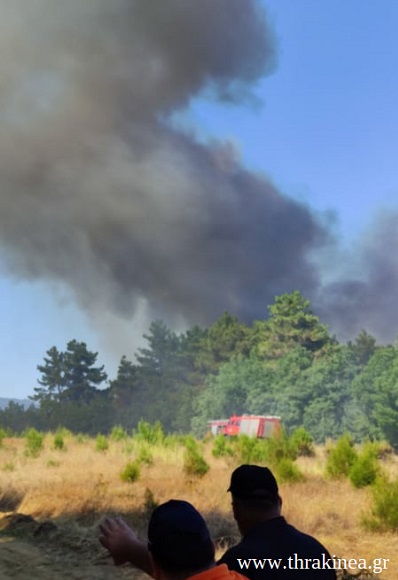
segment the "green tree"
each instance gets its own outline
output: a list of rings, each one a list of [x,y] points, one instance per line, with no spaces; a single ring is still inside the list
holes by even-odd
[[[269,307],[269,317],[266,321],[256,323],[256,330],[260,341],[259,348],[266,358],[277,358],[282,356],[292,348],[300,346],[312,352],[318,351],[331,342],[331,338],[325,325],[321,323],[318,317],[314,315],[311,309],[310,301],[304,298],[298,290],[292,293],[276,296],[274,304]]]
[[[360,406],[367,419],[369,436],[376,439],[386,438],[394,448],[398,449],[398,349],[394,346],[387,346],[377,348],[362,372],[353,383],[353,390]]]
[[[123,355],[120,361],[116,378],[109,383],[109,398],[117,409],[125,409],[133,404],[135,395],[139,387],[139,371],[138,366],[129,361],[125,355]]]
[[[24,431],[28,428],[37,425],[37,418],[38,410],[32,405],[29,409],[25,409],[23,405],[19,404],[14,401],[10,401],[5,409],[0,409],[0,426],[14,433],[20,433]]]
[[[237,317],[225,312],[221,317],[208,328],[201,338],[200,347],[197,356],[197,366],[207,374],[211,373],[215,375],[222,364],[226,363],[234,356],[240,354],[248,356],[253,346],[254,335],[248,326],[238,321]]]
[[[61,352],[54,346],[45,353],[49,356],[44,357],[44,364],[36,366],[42,376],[38,381],[40,387],[33,388],[35,393],[30,399],[40,402],[47,400],[54,400],[59,401],[63,392],[66,388],[65,375],[65,366],[64,362],[65,354]]]
[[[34,389],[35,393],[31,398],[41,403],[54,401],[58,402],[89,402],[98,391],[97,387],[108,378],[104,370],[104,366],[94,367],[98,354],[89,351],[85,343],[72,340],[67,343],[67,348],[66,352],[61,352],[54,346],[46,352],[48,356],[44,358],[44,365],[38,365],[38,369],[42,375],[38,382],[41,386]]]
[[[137,360],[140,366],[141,372],[147,373],[150,376],[164,376],[170,365],[170,361],[172,354],[177,352],[179,348],[179,341],[178,336],[167,327],[163,321],[158,320],[151,323],[148,334],[144,336],[148,343],[147,347],[138,349]]]
[[[98,391],[98,387],[107,379],[107,375],[104,370],[104,366],[96,367],[94,365],[97,359],[98,353],[91,352],[87,348],[86,343],[73,340],[68,342],[66,351],[64,354],[64,373],[65,388],[61,396],[61,400],[82,403],[88,403],[93,399]]]
[[[178,384],[178,392],[179,402],[175,408],[171,429],[186,433],[190,431],[191,421],[193,414],[193,405],[196,398],[206,387],[206,378],[207,374],[202,367],[200,359],[203,352],[203,347],[204,341],[207,331],[198,326],[196,326],[179,336],[179,346],[178,355],[174,363],[179,366],[178,376],[176,380]]]
[[[159,420],[166,430],[188,431],[190,422],[193,394],[196,390],[195,368],[192,353],[186,347],[193,347],[193,341],[189,342],[188,336],[180,336],[168,329],[164,322],[158,320],[151,324],[148,332],[144,337],[148,343],[146,347],[138,349],[137,360],[140,385],[141,415],[135,420],[144,419],[151,423]]]
[[[361,423],[362,417],[360,410],[354,400],[352,390],[352,383],[359,370],[352,353],[349,348],[343,345],[334,345],[328,349],[324,356],[315,359],[313,365],[302,374],[300,388],[305,394],[303,398],[303,425],[312,435],[316,441],[323,441],[328,437],[336,438],[347,431],[358,436],[358,427]]]
[[[311,351],[307,350],[302,346],[298,345],[293,347],[282,356],[276,360],[267,362],[267,366],[273,368],[273,375],[272,384],[268,386],[274,392],[274,402],[273,413],[281,417],[286,430],[290,431],[297,428],[303,424],[305,408],[311,399],[311,394],[306,383],[303,378],[308,370],[312,367],[314,357]]]
[[[199,390],[204,387],[206,377],[208,373],[205,369],[206,365],[204,361],[207,355],[203,352],[207,350],[207,330],[196,325],[184,333],[180,335],[180,350],[181,348],[180,358],[185,369],[185,373],[184,373],[190,384],[195,385]]]
[[[192,415],[192,403],[198,392],[203,388],[205,374],[198,369],[197,358],[202,349],[202,344],[206,331],[196,326],[185,333],[178,335],[169,329],[163,321],[158,320],[151,323],[148,332],[144,335],[146,345],[138,349],[135,365],[124,356],[121,358],[116,379],[110,381],[109,398],[115,411],[116,421],[126,428],[136,427],[141,418],[151,424],[159,420],[166,430],[188,432]]]
[[[374,353],[376,349],[376,340],[373,336],[369,334],[363,329],[353,342],[351,341],[347,342],[349,347],[353,353],[358,364],[364,367]]]
[[[168,328],[163,321],[158,320],[151,323],[149,331],[144,337],[147,341],[147,347],[139,348],[137,356],[140,380],[143,386],[142,396],[144,405],[143,416],[136,419],[142,418],[151,423],[159,420],[166,428],[170,428],[171,416],[170,403],[176,397],[179,370],[178,365],[179,340],[177,335]],[[175,404],[174,409],[178,406]]]

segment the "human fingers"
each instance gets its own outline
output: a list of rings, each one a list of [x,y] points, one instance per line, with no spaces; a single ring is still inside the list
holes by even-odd
[[[100,534],[99,539],[100,542],[105,548],[110,549],[110,542],[117,531],[120,524],[115,518],[105,518],[99,525]]]

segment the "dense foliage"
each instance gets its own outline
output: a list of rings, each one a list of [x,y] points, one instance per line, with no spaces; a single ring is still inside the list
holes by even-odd
[[[74,431],[94,434],[108,433],[116,423],[123,429],[136,428],[141,419],[150,423],[159,422],[167,432],[192,432],[201,436],[207,431],[207,420],[247,413],[279,415],[288,434],[298,427],[304,427],[317,443],[349,432],[356,440],[385,439],[398,448],[398,345],[377,346],[375,339],[363,330],[355,340],[343,344],[338,342],[312,311],[310,303],[298,291],[277,296],[266,317],[248,326],[226,312],[208,328],[194,327],[183,333],[173,332],[161,321],[154,321],[145,336],[146,344],[130,357],[122,356],[116,377],[109,380],[103,367],[96,365],[98,353],[91,352],[85,344],[71,339],[63,353],[54,346],[47,351],[43,363],[37,366],[41,376],[32,398],[36,405],[26,409],[14,403],[0,411],[0,427],[17,432],[31,428],[47,430],[64,426]]]

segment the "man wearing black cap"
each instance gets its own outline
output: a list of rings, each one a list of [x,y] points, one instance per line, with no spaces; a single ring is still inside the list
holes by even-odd
[[[314,538],[300,531],[288,524],[281,514],[282,501],[279,495],[278,487],[275,477],[268,468],[254,465],[242,465],[232,473],[229,491],[232,496],[233,514],[243,538],[236,546],[229,549],[221,559],[219,563],[226,563],[231,570],[237,570],[252,580],[264,580],[268,578],[291,579],[304,579],[335,580],[334,563],[325,547]]]
[[[281,515],[282,501],[279,495],[277,482],[269,468],[252,465],[242,465],[232,473],[229,491],[232,496],[233,514],[243,538],[236,546],[229,549],[217,564],[226,564],[230,570],[235,570],[251,580],[265,580],[272,578],[283,580],[303,579],[312,580],[336,580],[334,564],[327,550],[314,538],[289,525]],[[102,534],[100,538],[102,545],[108,549],[116,564],[127,562],[155,577],[148,548],[120,518],[106,520],[100,527]],[[181,540],[180,547],[182,552],[186,550]]]
[[[245,580],[239,573],[229,570],[225,564],[216,565],[214,557],[215,553],[214,545],[205,521],[198,511],[189,502],[178,500],[171,500],[156,508],[151,516],[148,528],[148,542],[146,546],[137,539],[132,531],[120,520],[106,520],[100,527],[101,532],[100,541],[112,554],[117,565],[127,561],[131,561],[129,549],[141,544],[141,553],[142,561],[132,562],[158,580],[184,580],[188,578],[198,580]],[[116,545],[121,539],[123,544]]]

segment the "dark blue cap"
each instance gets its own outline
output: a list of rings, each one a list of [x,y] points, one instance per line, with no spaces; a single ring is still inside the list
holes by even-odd
[[[148,548],[159,565],[165,569],[178,571],[202,569],[214,562],[214,546],[207,526],[202,516],[190,503],[180,500],[171,500],[156,508],[151,516],[148,528]]]
[[[232,474],[230,486],[227,491],[231,492],[233,496],[242,499],[258,499],[278,496],[278,487],[276,479],[269,468],[255,465],[246,465],[239,466]]]

